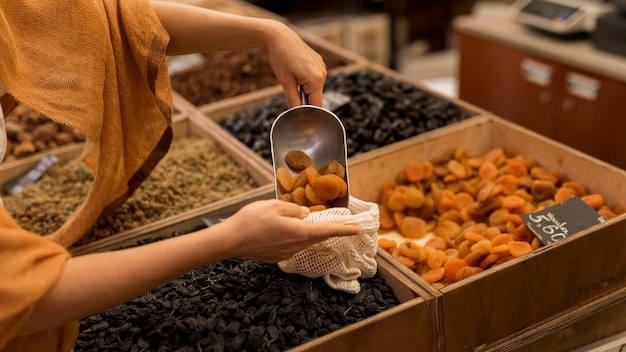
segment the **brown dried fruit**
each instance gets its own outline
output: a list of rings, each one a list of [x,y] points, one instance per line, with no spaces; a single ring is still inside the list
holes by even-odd
[[[285,159],[288,166],[292,169],[296,171],[300,171],[302,170],[311,164],[311,157],[304,152],[300,150],[291,150],[286,154]]]

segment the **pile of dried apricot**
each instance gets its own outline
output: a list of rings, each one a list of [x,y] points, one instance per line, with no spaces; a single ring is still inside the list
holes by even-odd
[[[303,206],[307,206],[312,211],[319,211],[327,209],[337,199],[347,196],[347,184],[345,180],[345,166],[334,160],[328,162],[318,169],[316,166],[311,163],[311,158],[304,152],[300,150],[293,150],[286,153],[285,160],[290,169],[298,174],[294,175],[284,167],[277,168],[276,173],[276,178],[278,187],[280,194],[279,199],[297,204]]]
[[[381,188],[379,205],[380,215],[380,232],[396,230],[408,240],[398,245],[394,240],[380,238],[378,244],[436,288],[440,288],[512,259],[528,253],[542,246],[541,242],[523,222],[519,214],[530,213],[546,208],[571,197],[578,196],[607,220],[625,212],[624,208],[618,205],[607,206],[601,194],[590,194],[580,182],[566,180],[559,174],[541,167],[534,158],[524,155],[510,155],[502,148],[495,148],[480,156],[470,158],[466,149],[458,148],[448,156],[438,160],[410,162],[394,180],[386,182]],[[423,246],[415,244],[411,239],[423,238],[428,233],[435,234]]]

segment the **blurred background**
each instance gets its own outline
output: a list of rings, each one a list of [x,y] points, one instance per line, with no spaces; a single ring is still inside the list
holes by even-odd
[[[492,16],[504,15],[514,0],[345,0],[341,1],[323,0],[310,1],[294,0],[249,0],[247,1],[282,16],[301,27],[340,46],[358,53],[375,62],[387,66],[423,83],[433,89],[453,98],[458,97],[458,86],[456,74],[457,56],[454,39],[451,29],[453,19],[459,15]]]

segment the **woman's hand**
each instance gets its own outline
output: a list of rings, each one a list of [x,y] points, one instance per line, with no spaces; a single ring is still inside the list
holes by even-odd
[[[308,97],[309,104],[320,106],[322,105],[322,94],[327,73],[325,64],[321,55],[308,46],[297,34],[285,25],[281,23],[277,23],[276,35],[271,36],[271,40],[267,43],[267,48],[271,65],[276,76],[284,90],[288,107],[291,108],[302,104],[298,88],[300,85]]]
[[[302,249],[333,236],[344,236],[357,235],[361,232],[359,226],[335,223],[313,223],[302,220],[309,214],[308,209],[289,202],[274,199],[254,202],[243,207],[235,214],[223,222],[215,226],[221,227],[219,231],[235,237],[238,244],[233,256],[239,256],[271,263],[275,263],[289,258]]]
[[[152,5],[158,17],[170,36],[170,40],[167,50],[168,55],[176,55],[223,50],[237,50],[262,47],[267,50],[272,68],[285,93],[288,107],[301,106],[301,101],[298,86],[302,86],[304,91],[308,96],[309,104],[322,106],[322,94],[327,72],[322,57],[305,43],[294,30],[285,24],[275,20],[234,15],[185,4],[163,1],[151,1]]]

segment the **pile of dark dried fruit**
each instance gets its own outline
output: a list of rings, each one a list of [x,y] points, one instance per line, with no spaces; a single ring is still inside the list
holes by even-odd
[[[225,52],[213,52],[204,54],[204,62],[171,76],[172,89],[196,106],[200,106],[227,98],[251,92],[278,84],[277,80],[271,67],[267,53],[259,49]],[[346,59],[330,51],[312,46],[324,59],[327,69],[343,66],[349,63]]]
[[[151,291],[129,302],[99,314],[83,319],[80,324],[80,331],[75,348],[75,352],[103,351],[284,351],[400,304],[392,291],[379,276],[361,280],[361,292],[355,295],[331,289],[322,279],[313,279],[298,275],[284,273],[277,266],[239,258],[235,258],[194,270]]]
[[[346,130],[348,157],[365,152],[466,119],[474,114],[451,102],[426,92],[406,82],[401,81],[394,77],[371,71],[360,71],[349,73],[341,73],[329,76],[325,85],[325,91],[334,91],[350,97],[351,101],[333,111],[342,121]],[[220,125],[266,160],[271,163],[271,152],[269,140],[269,133],[273,120],[288,108],[283,95],[268,98],[262,105],[255,106],[249,111],[242,111],[220,120]]]

